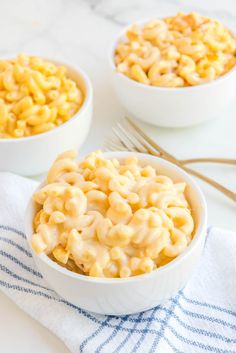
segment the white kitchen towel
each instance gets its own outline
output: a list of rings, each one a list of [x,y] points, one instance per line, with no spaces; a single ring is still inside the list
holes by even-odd
[[[183,353],[213,352],[220,353],[231,353],[236,352],[236,233],[228,231],[211,228],[201,260],[193,276],[184,289],[166,303],[146,312],[134,315],[118,317],[97,315],[84,311],[59,297],[45,282],[35,265],[25,238],[23,226],[24,212],[28,199],[38,183],[9,173],[0,173],[0,289],[22,309],[61,338],[73,353],[85,352],[92,353],[115,353],[122,352],[133,353],[137,352],[144,353],[166,353],[170,352]]]

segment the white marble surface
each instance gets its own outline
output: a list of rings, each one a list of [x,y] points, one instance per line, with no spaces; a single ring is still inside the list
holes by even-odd
[[[81,66],[87,71],[93,82],[95,93],[95,110],[93,124],[90,135],[81,152],[81,154],[102,146],[105,136],[110,133],[111,126],[122,117],[124,113],[111,88],[108,75],[107,60],[107,50],[113,38],[122,26],[141,18],[173,14],[178,11],[189,11],[194,10],[218,18],[231,27],[236,27],[236,0],[96,0],[0,0],[0,56],[12,55],[19,52],[32,53],[51,58],[58,58]],[[143,125],[146,130],[161,144],[177,156],[181,158],[204,156],[236,157],[236,101],[223,115],[221,119],[195,128],[174,130],[155,128]],[[16,352],[21,353],[65,353],[69,351],[61,342],[45,329],[25,315],[0,293],[0,309],[1,315],[0,326],[0,351],[6,353]],[[200,183],[206,195],[209,208],[209,224],[230,228],[236,230],[236,205],[202,183]],[[204,165],[197,168],[236,190],[236,167],[208,166]]]

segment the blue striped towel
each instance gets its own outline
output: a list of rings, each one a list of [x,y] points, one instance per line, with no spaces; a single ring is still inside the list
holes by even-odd
[[[24,210],[28,199],[37,183],[24,178],[7,173],[0,173],[0,289],[22,309],[49,329],[62,339],[72,352],[104,353],[133,352],[152,353],[156,352],[165,353],[171,352],[182,353],[205,352],[228,353],[236,352],[236,233],[212,228],[209,233],[204,252],[201,261],[192,278],[184,289],[166,303],[146,312],[134,315],[118,317],[112,316],[108,317],[94,314],[84,311],[59,297],[45,282],[35,265],[25,239],[23,227]]]

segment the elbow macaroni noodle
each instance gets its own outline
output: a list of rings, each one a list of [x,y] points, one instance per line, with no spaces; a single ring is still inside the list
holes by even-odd
[[[156,19],[149,21],[142,26],[138,25],[134,25],[127,30],[126,35],[126,40],[118,43],[115,52],[115,63],[117,67],[117,71],[124,74],[130,78],[141,83],[154,86],[169,87],[181,87],[198,85],[215,79],[225,74],[235,66],[236,62],[236,40],[234,35],[220,22],[200,15],[196,13],[183,14],[179,12],[176,16],[166,18],[162,20]]]
[[[17,58],[10,60],[0,60],[0,138],[14,138],[25,137],[45,132],[58,126],[70,119],[80,108],[83,102],[83,96],[82,92],[75,82],[67,76],[66,68],[62,66],[57,66],[52,63],[37,57],[31,57],[21,54]]]
[[[169,177],[160,175],[151,165],[141,166],[136,157],[129,157],[123,162],[113,159],[106,159],[100,151],[90,153],[81,163],[75,160],[76,152],[68,151],[58,157],[52,166],[48,173],[46,184],[34,194],[33,198],[39,209],[34,218],[34,233],[32,237],[32,247],[38,255],[43,252],[63,266],[76,272],[95,277],[127,277],[147,273],[169,262],[183,252],[191,241],[194,230],[194,223],[190,208],[184,194],[185,183],[174,183]]]

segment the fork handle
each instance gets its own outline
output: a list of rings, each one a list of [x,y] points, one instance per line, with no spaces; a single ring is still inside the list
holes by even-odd
[[[160,157],[178,166],[185,171],[190,174],[197,177],[210,185],[216,189],[235,202],[236,202],[236,193],[225,187],[221,184],[210,178],[184,165],[180,161],[176,159],[172,156],[166,155],[164,151],[164,153],[158,153],[152,149],[148,149],[148,152],[153,155]]]
[[[136,132],[145,142],[145,147],[148,153],[162,158],[167,160],[178,166],[184,170],[188,173],[193,175],[204,181],[216,189],[235,202],[236,202],[236,193],[225,187],[219,183],[212,179],[184,165],[178,160],[162,148],[156,143],[148,136],[134,123],[132,119],[128,118],[126,118],[126,119]]]
[[[171,158],[166,157],[163,155],[161,155],[162,158],[167,160],[175,164],[191,175],[195,176],[204,181],[221,192],[232,200],[236,202],[236,193],[225,187],[221,184],[210,178],[192,169],[181,164],[180,161],[175,160]]]
[[[195,176],[204,181],[218,190],[231,199],[231,200],[236,201],[236,193],[225,187],[221,184],[210,178],[196,171],[189,168],[183,166],[183,169],[190,174],[191,174],[194,176]]]
[[[184,165],[188,164],[197,163],[214,163],[225,164],[236,165],[236,159],[220,158],[192,158],[194,159],[190,159],[180,160],[180,163]]]

